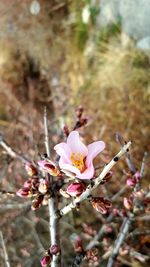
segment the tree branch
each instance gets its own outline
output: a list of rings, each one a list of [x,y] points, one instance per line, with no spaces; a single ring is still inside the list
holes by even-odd
[[[13,158],[19,159],[20,160],[24,163],[28,162],[29,160],[25,157],[20,154],[14,150],[8,145],[6,141],[5,142],[0,134],[0,146],[2,146],[9,155]]]
[[[59,234],[59,220],[57,216],[56,217],[56,212],[58,209],[58,196],[55,194],[50,198],[48,202],[49,212],[49,228],[50,232],[51,246],[56,245],[59,247],[60,247]],[[50,156],[50,151],[49,138],[48,129],[47,112],[45,107],[44,114],[44,119],[45,137],[45,142],[46,152],[48,156],[49,158]],[[58,255],[53,255],[51,265],[51,267],[60,267],[61,265],[61,259],[60,254]],[[53,183],[53,177],[51,177],[49,175],[49,182],[51,178],[51,183]]]
[[[116,156],[106,165],[101,173],[93,182],[95,184],[89,186],[86,190],[86,191],[81,194],[81,196],[75,199],[68,205],[63,208],[59,211],[60,215],[63,216],[70,212],[73,209],[81,202],[89,197],[91,197],[90,196],[94,189],[98,187],[99,185],[103,180],[106,175],[118,161],[128,150],[131,144],[131,141],[128,142],[128,143],[124,145]]]
[[[116,240],[114,246],[111,256],[108,261],[107,267],[112,267],[117,256],[119,252],[119,250],[121,246],[124,241],[125,238],[129,230],[129,229],[131,222],[131,217],[127,218],[124,218],[120,231]]]
[[[4,254],[4,258],[6,267],[11,267],[10,264],[7,252],[4,240],[2,231],[0,231],[0,237],[1,241]]]

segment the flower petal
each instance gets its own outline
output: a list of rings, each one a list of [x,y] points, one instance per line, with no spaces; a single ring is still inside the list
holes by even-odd
[[[76,175],[77,178],[84,179],[88,179],[86,180],[91,179],[92,179],[94,175],[94,171],[95,172],[93,164],[91,163],[86,170],[82,173]]]
[[[91,163],[96,156],[105,148],[105,143],[102,141],[98,141],[94,142],[89,145],[88,146],[88,155],[86,161],[87,166]]]
[[[66,170],[71,172],[75,174],[80,174],[80,173],[79,169],[78,169],[72,165],[67,163],[65,158],[63,157],[61,157],[59,161],[59,165],[62,170]]]
[[[63,170],[64,170],[74,173],[75,175],[79,175],[80,173],[80,171],[75,167],[69,164],[63,164],[62,166],[60,162],[59,164],[60,168]]]
[[[79,135],[78,131],[72,131],[69,135],[67,139],[67,144],[71,150],[72,152],[77,153],[82,153],[83,156],[86,157],[88,153],[88,149],[87,148],[81,141],[79,137]]]
[[[62,142],[62,143],[55,145],[54,150],[56,150],[56,153],[60,156],[64,158],[65,158],[66,162],[71,163],[70,158],[71,154],[71,150],[70,148],[66,143]]]

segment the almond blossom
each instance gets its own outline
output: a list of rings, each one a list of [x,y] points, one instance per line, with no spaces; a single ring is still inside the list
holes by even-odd
[[[97,141],[92,143],[87,146],[81,141],[79,135],[78,131],[72,131],[69,135],[65,144],[65,142],[58,144],[53,148],[57,151],[56,152],[60,157],[59,161],[59,165],[62,171],[68,171],[74,174],[77,178],[82,179],[92,179],[94,175],[95,170],[93,165],[93,161],[96,156],[105,148],[105,143],[102,141]]]

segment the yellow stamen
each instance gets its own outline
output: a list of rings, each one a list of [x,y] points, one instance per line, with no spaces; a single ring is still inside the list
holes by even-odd
[[[84,156],[80,153],[72,153],[70,157],[71,161],[73,165],[74,166],[80,170],[80,171],[84,171],[83,170],[85,166],[84,161]]]

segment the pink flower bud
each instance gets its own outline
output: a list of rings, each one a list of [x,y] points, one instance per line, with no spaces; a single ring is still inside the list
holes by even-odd
[[[23,187],[26,188],[30,188],[32,186],[32,182],[31,179],[28,179],[28,180],[24,182]]]
[[[24,198],[29,197],[33,196],[32,195],[30,188],[27,187],[23,187],[17,191],[16,194],[18,196]]]
[[[32,188],[33,190],[38,191],[39,182],[39,178],[37,177],[33,177],[31,178]]]
[[[82,114],[83,114],[84,108],[81,106],[79,106],[76,111],[76,114],[78,118],[81,118]]]
[[[113,230],[111,226],[107,225],[105,230],[107,234],[108,233],[112,233]]]
[[[74,247],[75,252],[80,253],[84,251],[83,247],[83,243],[81,238],[79,237],[81,236],[77,236],[75,240],[73,245]]]
[[[66,137],[68,137],[69,133],[69,130],[67,125],[64,125],[63,131]]]
[[[40,262],[41,262],[41,266],[44,267],[48,265],[51,261],[52,258],[50,254],[49,256],[48,254],[44,256],[43,257]]]
[[[73,183],[69,185],[66,190],[67,194],[69,194],[69,195],[74,197],[79,196],[83,193],[86,189],[85,185],[82,183]]]
[[[136,182],[139,182],[141,178],[140,172],[138,170],[134,175]]]
[[[58,176],[60,173],[60,172],[53,162],[49,160],[40,160],[39,162],[38,160],[38,164],[46,173],[47,171],[50,175],[54,176]]]
[[[60,253],[60,249],[58,245],[52,245],[49,250],[52,255],[58,255]]]
[[[29,176],[32,176],[37,175],[38,172],[36,167],[30,162],[26,162],[28,163],[25,163],[25,168]]]
[[[88,250],[87,250],[86,254],[86,258],[91,264],[95,262],[98,262],[99,258],[98,257],[98,249],[96,248]]]
[[[119,214],[119,210],[117,208],[113,208],[112,212],[114,216],[118,216]]]
[[[124,197],[123,202],[124,206],[126,209],[131,211],[133,207],[133,204],[131,199]]]
[[[99,212],[103,214],[105,214],[109,211],[107,210],[112,207],[112,203],[108,200],[101,197],[92,197],[92,199],[90,201],[94,209],[95,209]]]
[[[38,191],[43,194],[45,194],[48,190],[49,185],[48,181],[44,179],[40,179],[40,182],[38,187]]]
[[[133,177],[131,177],[127,179],[127,182],[126,182],[129,187],[134,187],[136,184],[136,179]]]

